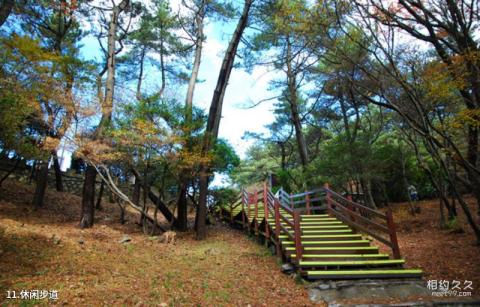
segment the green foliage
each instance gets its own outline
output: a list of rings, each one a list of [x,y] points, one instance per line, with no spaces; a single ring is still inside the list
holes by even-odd
[[[213,204],[217,207],[227,206],[233,204],[238,197],[239,193],[239,191],[235,189],[226,187],[221,187],[223,188],[214,188],[211,190],[211,194],[214,200]]]
[[[240,162],[240,159],[236,153],[234,149],[226,140],[222,139],[218,139],[213,149],[213,155],[214,157],[212,162],[214,167],[213,167],[216,172],[222,173],[231,174],[234,168],[239,166]]]

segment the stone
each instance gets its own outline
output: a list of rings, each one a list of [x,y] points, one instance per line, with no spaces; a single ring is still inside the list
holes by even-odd
[[[283,273],[289,274],[293,272],[294,270],[294,269],[293,265],[289,263],[284,263],[286,264],[282,264],[281,269]]]
[[[323,299],[321,295],[321,291],[320,291],[317,289],[310,289],[308,292],[309,297],[311,301],[315,302],[319,302],[319,303],[323,301]]]
[[[396,280],[358,280],[352,281],[348,280],[342,281],[332,281],[328,283],[320,282],[309,286],[309,297],[312,302],[319,303],[326,301],[331,307],[338,300],[342,299],[375,298],[383,299],[384,298],[391,298],[404,299],[409,296],[425,296],[429,294],[426,287],[421,280]]]
[[[326,290],[330,288],[331,287],[327,284],[322,284],[318,285],[318,288],[321,290]]]
[[[120,241],[119,239],[119,243],[123,244],[131,241],[132,240],[129,236],[125,235],[124,235]]]
[[[52,242],[56,245],[60,244],[61,240],[59,236],[58,238],[58,236],[54,234],[52,237]]]

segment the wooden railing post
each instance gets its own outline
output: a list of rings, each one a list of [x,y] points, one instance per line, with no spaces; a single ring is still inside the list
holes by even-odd
[[[250,210],[252,199],[252,195],[250,194],[246,194],[248,195],[248,199],[247,212],[248,212],[247,217],[247,227],[249,232],[250,232],[251,226],[251,210]]]
[[[302,254],[303,254],[301,242],[301,238],[300,217],[300,213],[294,209],[293,213],[294,221],[294,232],[295,230],[294,236],[295,242],[296,260],[299,264],[302,259]]]
[[[306,205],[307,215],[310,215],[311,214],[310,209],[310,195],[308,194],[305,195],[305,199]],[[307,191],[306,193],[308,193]]]
[[[390,207],[388,207],[387,210],[386,218],[387,220],[387,224],[389,231],[390,240],[392,245],[391,246],[394,258],[396,259],[400,259],[401,257],[400,251],[397,238],[395,224],[394,224],[392,212]]]
[[[245,213],[246,215],[245,210],[245,203],[246,201],[245,196],[245,192],[243,188],[242,190],[242,225],[244,229],[245,227],[245,222],[246,218]]]
[[[258,191],[255,191],[254,193],[254,197],[253,202],[254,200],[254,205],[255,223],[254,222],[255,232],[257,236],[259,233],[258,224],[259,226],[258,219]]]
[[[281,257],[282,256],[280,244],[280,236],[281,230],[280,225],[280,208],[279,199],[278,201],[275,197],[274,201],[274,205],[275,225],[275,234],[277,242],[276,246],[276,250],[277,256]]]
[[[264,222],[265,228],[265,236],[268,240],[270,236],[269,232],[268,215],[268,192],[267,182],[265,180],[263,187],[263,196],[264,212],[264,216],[265,224]]]
[[[329,190],[329,184],[327,183],[325,183],[324,186],[326,194],[327,210],[330,214],[333,214],[332,209],[332,205],[331,196]]]

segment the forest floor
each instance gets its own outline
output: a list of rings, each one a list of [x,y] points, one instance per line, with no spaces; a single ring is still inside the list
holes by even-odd
[[[163,244],[143,234],[136,222],[139,216],[135,213],[127,212],[127,224],[119,224],[119,211],[117,205],[105,202],[103,210],[96,212],[96,224],[92,229],[78,229],[78,220],[80,213],[80,198],[71,194],[47,191],[45,207],[36,211],[31,207],[32,186],[6,181],[0,191],[0,294],[0,305],[8,304],[28,306],[53,304],[76,306],[277,306],[308,306],[312,304],[303,285],[281,272],[277,258],[272,256],[268,250],[239,232],[219,224],[209,227],[208,239],[204,241],[194,241],[192,232],[178,234],[176,245]],[[422,213],[411,218],[403,205],[396,204],[394,217],[397,223],[400,247],[409,267],[421,267],[425,272],[425,285],[427,280],[472,281],[475,296],[479,295],[480,280],[479,249],[474,243],[474,236],[460,213],[459,223],[466,232],[454,233],[447,230],[438,230],[438,204],[432,201],[420,202]],[[58,290],[58,301],[6,299],[7,291],[15,291],[18,297],[21,290],[45,290]],[[440,300],[432,297],[410,298],[415,301]],[[373,303],[364,299],[338,303]],[[119,243],[126,235],[132,240],[127,243]],[[395,302],[391,300],[376,303]]]
[[[96,224],[92,229],[78,229],[80,209],[80,198],[67,193],[47,192],[45,207],[36,211],[32,210],[31,201],[33,187],[6,181],[0,191],[0,303],[20,304],[20,300],[6,300],[7,290],[15,290],[19,296],[21,290],[58,290],[58,305],[83,306],[244,306],[280,305],[289,306],[303,306],[311,304],[304,288],[293,279],[282,273],[276,258],[271,256],[267,249],[234,230],[220,224],[209,228],[207,241],[194,241],[192,232],[178,234],[175,245],[163,244],[144,235],[136,223],[138,216],[128,212],[126,225],[119,224],[119,210],[116,204],[105,203],[103,211],[96,211]],[[27,301],[28,305],[42,304],[47,305],[53,302],[45,300]],[[132,241],[123,244],[118,242],[127,234]]]
[[[453,280],[460,281],[462,289],[464,281],[471,281],[473,289],[472,295],[480,298],[480,247],[476,243],[474,232],[467,222],[466,217],[461,207],[457,203],[457,225],[451,229],[440,229],[440,223],[439,200],[425,200],[417,202],[421,212],[412,216],[407,203],[392,204],[394,220],[396,224],[398,239],[402,256],[406,261],[406,267],[414,268],[419,267],[424,270],[424,280],[443,280],[450,281],[450,288]],[[477,211],[476,200],[472,197],[466,196],[465,199],[469,206],[471,212],[478,225],[480,221]],[[389,252],[388,248],[383,250]]]

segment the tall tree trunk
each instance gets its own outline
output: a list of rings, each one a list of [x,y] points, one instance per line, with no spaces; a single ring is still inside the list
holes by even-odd
[[[193,99],[195,88],[197,82],[200,65],[202,56],[204,35],[203,36],[204,18],[204,4],[196,14],[195,21],[197,32],[195,46],[195,54],[193,66],[191,76],[190,76],[185,104],[186,108],[186,119],[187,125],[191,120],[193,103]]]
[[[198,12],[196,12],[195,21],[196,29],[195,56],[192,71],[189,82],[185,104],[185,126],[187,126],[188,136],[187,134],[186,150],[190,152],[192,149],[192,143],[190,138],[191,134],[190,130],[193,116],[193,97],[200,67],[203,47],[203,33],[205,8],[205,4],[200,7]],[[177,204],[178,211],[177,214],[177,228],[181,231],[186,231],[188,226],[187,215],[187,197],[189,177],[187,176],[181,176],[180,181],[180,185],[179,196]]]
[[[298,99],[296,75],[292,66],[293,58],[291,47],[290,37],[287,37],[287,53],[286,57],[287,71],[287,79],[289,95],[288,95],[287,99],[290,105],[291,113],[291,117],[295,130],[296,139],[300,158],[302,165],[304,173],[308,164],[308,153],[305,138],[303,133],[301,121],[298,108]]]
[[[94,204],[95,192],[95,188],[96,170],[94,166],[88,164],[87,168],[85,172],[85,176],[82,194],[82,205],[80,225],[81,228],[88,228],[93,226],[94,222],[94,215],[95,209]]]
[[[140,188],[141,190],[140,179],[139,181],[136,177],[133,189],[132,197],[132,201],[135,205],[139,206],[140,204]]]
[[[218,132],[221,116],[223,100],[230,75],[236,55],[240,40],[247,25],[250,9],[254,0],[245,0],[243,11],[224,57],[213,96],[209,112],[202,151],[202,156],[207,156],[216,140]],[[206,223],[207,203],[209,167],[203,163],[200,168],[199,189],[200,187],[199,204],[197,210],[196,240],[202,240],[206,238]]]
[[[187,215],[187,189],[188,191],[187,181],[183,178],[180,185],[179,194],[179,198],[177,204],[177,219],[176,228],[180,231],[186,231],[187,229],[188,224]]]
[[[444,210],[444,203],[442,199],[440,198],[439,199],[440,220],[440,225],[439,223],[440,229],[446,229],[446,222]]]
[[[143,47],[141,52],[140,59],[140,69],[138,78],[137,83],[136,97],[139,102],[142,98],[141,88],[142,84],[144,67],[144,63],[146,52],[146,47]]]
[[[372,184],[371,179],[366,179],[362,181],[362,188],[363,186],[364,188],[364,192],[365,194],[368,202],[368,206],[376,210],[377,208],[375,201],[372,194]],[[365,183],[365,187],[364,187],[363,182]]]
[[[14,0],[3,0],[1,4],[0,5],[0,27],[3,25],[12,11],[14,4]]]
[[[59,192],[63,192],[64,190],[62,176],[61,167],[59,161],[58,156],[56,152],[54,152],[52,153],[53,161],[53,167],[55,175],[56,190]]]
[[[31,184],[33,180],[34,180],[37,173],[37,170],[38,160],[34,160],[32,166],[31,165],[31,170],[28,182],[30,183],[28,184]]]
[[[115,77],[115,60],[116,50],[115,45],[117,40],[116,37],[118,18],[119,14],[128,6],[130,0],[122,0],[121,4],[115,5],[112,9],[108,32],[108,44],[107,71],[107,75],[105,87],[105,98],[98,96],[104,100],[101,102],[102,116],[93,136],[93,140],[101,139],[105,128],[109,126],[112,118]],[[82,210],[80,224],[81,228],[93,227],[94,219],[95,206],[94,202],[95,192],[95,184],[96,168],[89,164],[86,171],[82,196]],[[103,72],[102,72],[99,76],[100,85]]]
[[[34,195],[33,200],[33,204],[35,208],[38,208],[43,207],[45,193],[47,188],[48,182],[48,165],[49,161],[48,159],[45,161],[40,162],[39,171],[36,178],[36,186]]]
[[[104,187],[105,183],[102,179],[99,192],[97,199],[97,201],[95,207],[97,210],[101,210],[102,208],[101,204],[104,191]]]

